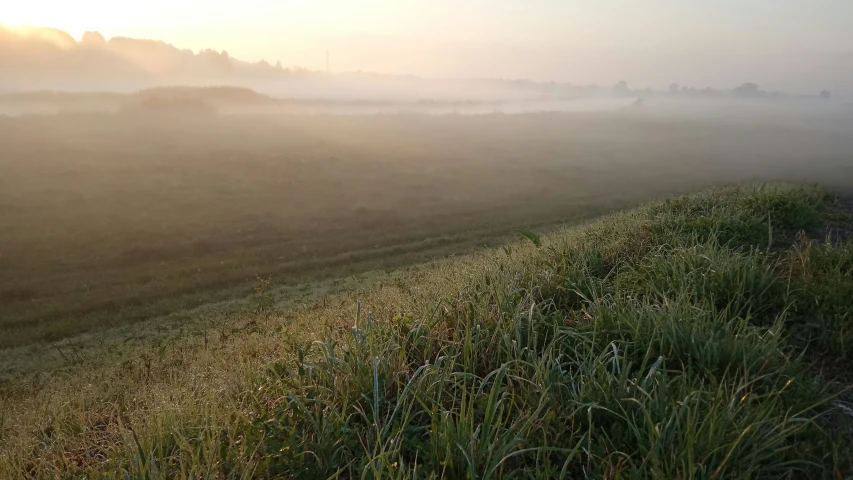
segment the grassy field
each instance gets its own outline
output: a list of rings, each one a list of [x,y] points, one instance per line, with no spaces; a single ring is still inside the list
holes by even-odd
[[[680,478],[846,478],[853,475],[850,360],[853,355],[853,244],[848,239],[853,221],[848,204],[821,190],[780,186],[729,188],[672,199],[577,226],[492,249],[400,269],[296,286],[257,283],[255,294],[241,302],[210,304],[161,321],[124,324],[121,331],[59,344],[52,359],[36,345],[2,351],[4,364],[33,355],[39,362],[23,360],[17,378],[0,389],[0,475],[4,478]]]
[[[779,115],[739,122],[718,118],[674,118],[628,112],[592,114],[442,115],[295,116],[78,114],[0,118],[0,349],[50,342],[155,318],[206,303],[242,298],[251,292],[261,278],[292,286],[463,254],[498,244],[517,228],[545,229],[549,225],[580,220],[647,200],[719,184],[759,179],[817,182],[834,187],[851,187],[849,126],[803,124]]]

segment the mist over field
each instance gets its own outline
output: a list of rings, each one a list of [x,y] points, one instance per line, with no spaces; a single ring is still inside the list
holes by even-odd
[[[852,472],[853,396],[853,76],[852,3],[839,0],[720,2],[406,2],[304,2],[152,0],[129,8],[124,2],[38,0],[0,7],[0,478],[847,478]]]
[[[271,275],[282,283],[322,277],[420,258],[467,252],[522,227],[585,217],[663,196],[721,184],[780,181],[820,184],[840,190],[853,189],[853,112],[841,103],[798,101],[648,98],[639,107],[633,98],[612,98],[483,104],[286,102],[241,89],[163,89],[128,95],[48,95],[48,102],[83,101],[34,115],[33,103],[19,102],[17,114],[0,117],[2,237],[0,287],[8,344],[26,339],[57,339],[84,328],[82,324],[119,323],[168,310],[178,294],[188,296],[187,305],[225,296],[220,291]],[[112,313],[118,305],[145,303],[142,312]],[[60,320],[86,313],[81,325]]]
[[[359,72],[339,73],[241,61],[222,51],[181,49],[161,41],[104,36],[90,30],[77,39],[59,29],[0,27],[0,169],[1,246],[0,257],[0,328],[9,333],[0,343],[13,345],[42,340],[55,340],[100,326],[113,326],[236,295],[262,276],[289,284],[465,252],[494,242],[518,228],[580,219],[664,196],[722,184],[777,181],[820,184],[840,190],[852,189],[853,103],[824,89],[808,94],[768,91],[751,81],[714,89],[672,84],[660,89],[636,88],[622,80],[603,86],[526,80],[429,78]]]

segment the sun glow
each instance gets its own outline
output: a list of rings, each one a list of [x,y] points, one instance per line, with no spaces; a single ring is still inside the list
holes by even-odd
[[[27,1],[25,2],[9,2],[0,11],[0,23],[13,28],[25,31],[33,27],[52,27],[66,32],[78,40],[86,30],[111,30],[121,24],[127,24],[127,19],[132,17],[132,10],[126,8],[124,13],[109,2],[88,2],[86,7],[81,7],[77,2],[55,1]]]

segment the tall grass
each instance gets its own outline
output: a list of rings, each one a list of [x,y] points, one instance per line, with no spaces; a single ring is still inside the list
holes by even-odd
[[[817,189],[767,187],[717,190],[606,218],[583,228],[567,230],[497,251],[405,283],[408,301],[397,305],[357,306],[351,328],[332,331],[312,342],[288,342],[275,362],[235,381],[223,394],[232,399],[229,415],[208,411],[205,402],[191,403],[180,412],[150,411],[104,451],[108,459],[76,471],[138,478],[842,478],[853,475],[849,420],[841,409],[849,376],[843,361],[850,353],[851,246],[808,240],[823,237],[824,220],[834,208],[832,199]],[[827,362],[837,367],[831,371],[815,368]],[[440,288],[420,288],[438,280]]]

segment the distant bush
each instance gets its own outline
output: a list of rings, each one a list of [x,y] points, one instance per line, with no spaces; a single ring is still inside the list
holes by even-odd
[[[200,116],[211,116],[216,114],[216,109],[211,105],[201,100],[188,98],[173,98],[147,97],[124,105],[121,110],[122,113],[135,114],[170,114]]]
[[[137,95],[140,99],[179,99],[200,101],[212,103],[220,102],[252,104],[253,103],[262,103],[272,101],[272,98],[248,88],[224,86],[219,86],[215,87],[160,87],[140,91]]]

